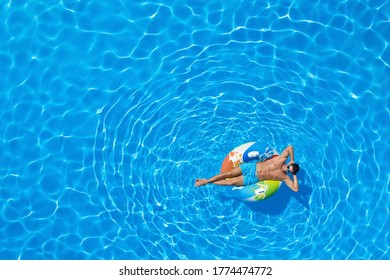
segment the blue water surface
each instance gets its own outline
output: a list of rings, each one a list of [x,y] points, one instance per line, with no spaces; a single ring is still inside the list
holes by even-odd
[[[0,117],[0,259],[390,259],[389,139],[390,105],[390,0],[309,1],[299,0],[264,1],[228,0],[139,1],[121,0],[39,0],[33,1],[7,0],[0,3]],[[236,146],[249,141],[262,141],[281,151],[290,143],[295,149],[295,161],[302,165],[299,175],[300,191],[295,194],[284,185],[273,197],[258,203],[248,203],[226,198],[223,187],[209,186],[195,189],[194,180],[216,174],[225,155]]]

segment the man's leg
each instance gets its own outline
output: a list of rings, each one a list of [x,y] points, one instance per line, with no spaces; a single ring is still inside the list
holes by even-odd
[[[224,180],[228,178],[233,178],[238,177],[242,175],[242,171],[240,167],[237,167],[232,170],[224,173],[219,174],[207,180],[208,179],[197,179],[196,182],[196,186],[200,186],[205,185],[209,183],[213,183],[215,182]]]
[[[244,178],[241,174],[241,176],[235,177],[228,180],[224,179],[224,180],[215,181],[214,184],[224,186],[243,186],[244,184]]]

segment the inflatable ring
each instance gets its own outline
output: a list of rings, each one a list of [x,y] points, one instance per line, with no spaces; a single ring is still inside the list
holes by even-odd
[[[243,163],[254,160],[259,161],[265,161],[273,157],[278,155],[278,152],[274,149],[258,142],[249,142],[239,146],[234,149],[227,155],[222,163],[221,173],[229,171]],[[234,198],[246,201],[258,201],[263,200],[271,196],[279,189],[281,182],[272,180],[267,180],[241,187],[234,187],[228,191],[230,196]]]

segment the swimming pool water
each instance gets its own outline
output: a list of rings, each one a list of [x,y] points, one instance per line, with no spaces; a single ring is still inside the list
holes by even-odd
[[[1,136],[0,173],[0,259],[390,259],[389,141],[390,105],[390,0],[304,1],[241,1],[128,1],[124,0],[96,1],[36,1],[8,0],[1,4],[0,47]],[[227,152],[247,141],[267,142],[281,152],[289,143],[295,147],[295,161],[302,165],[299,175],[300,191],[294,194],[284,185],[273,197],[259,203],[251,204],[226,198],[223,187],[208,186],[196,189],[193,184],[196,178],[214,176]]]

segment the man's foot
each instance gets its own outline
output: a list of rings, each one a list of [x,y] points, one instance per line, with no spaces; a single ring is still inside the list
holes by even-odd
[[[196,184],[195,182],[196,187],[199,187],[207,184],[207,179],[196,179]]]

